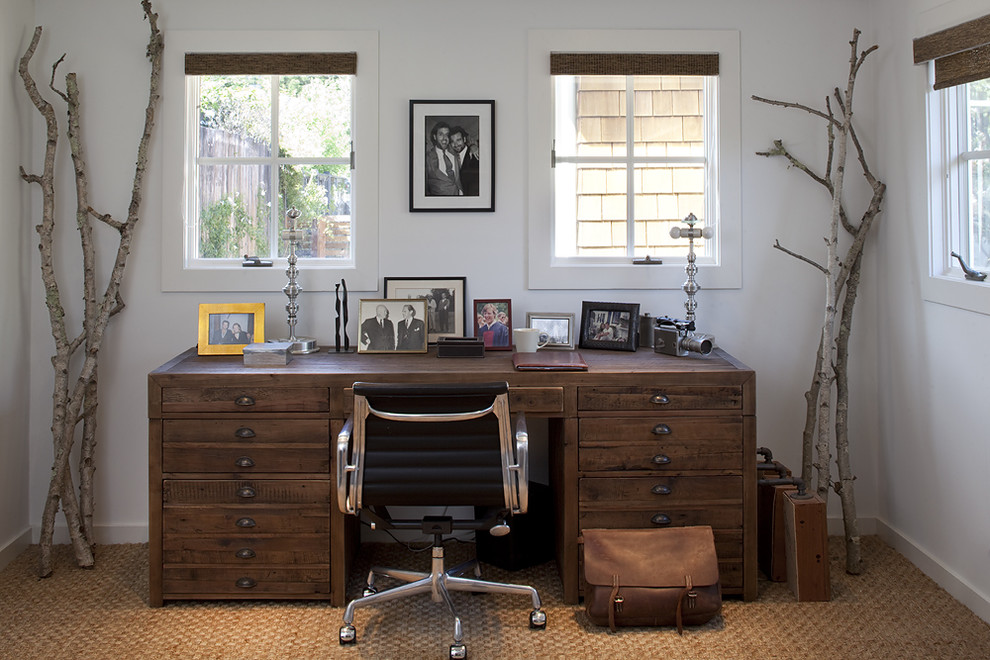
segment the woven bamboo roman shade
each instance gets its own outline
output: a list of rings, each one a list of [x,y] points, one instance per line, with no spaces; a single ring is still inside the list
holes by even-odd
[[[551,75],[648,75],[701,76],[718,75],[719,65],[719,53],[662,54],[656,53],[571,53],[551,52],[550,57]]]
[[[935,80],[933,88],[937,90],[990,77],[990,14],[914,40],[914,63],[918,64],[931,60],[935,60]]]
[[[304,52],[306,53],[185,53],[185,75],[355,75],[357,68],[357,52],[340,52],[318,53]]]

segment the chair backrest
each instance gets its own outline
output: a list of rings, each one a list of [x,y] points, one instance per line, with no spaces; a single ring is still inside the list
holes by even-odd
[[[354,405],[351,451],[347,459],[350,480],[348,497],[356,510],[372,507],[400,506],[467,505],[494,507],[515,513],[525,512],[525,502],[519,502],[519,462],[509,425],[508,386],[505,382],[469,384],[388,384],[359,382],[353,385]]]

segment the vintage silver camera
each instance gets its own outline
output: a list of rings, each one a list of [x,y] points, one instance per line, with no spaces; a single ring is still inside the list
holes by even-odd
[[[692,352],[707,355],[711,353],[714,347],[714,336],[706,334],[696,334],[694,321],[684,321],[664,316],[657,318],[654,328],[654,352],[678,356],[686,356]]]

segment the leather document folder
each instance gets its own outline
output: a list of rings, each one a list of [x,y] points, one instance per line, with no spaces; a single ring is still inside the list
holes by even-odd
[[[589,367],[579,352],[575,351],[540,351],[538,352],[518,352],[513,355],[513,363],[516,370],[563,371],[586,371]]]

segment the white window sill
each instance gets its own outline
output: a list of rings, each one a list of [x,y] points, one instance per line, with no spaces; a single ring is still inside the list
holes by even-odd
[[[960,272],[957,276],[951,273],[943,276],[931,275],[925,278],[922,284],[922,291],[923,297],[926,301],[958,308],[985,315],[990,315],[990,279],[981,282],[966,280]]]

